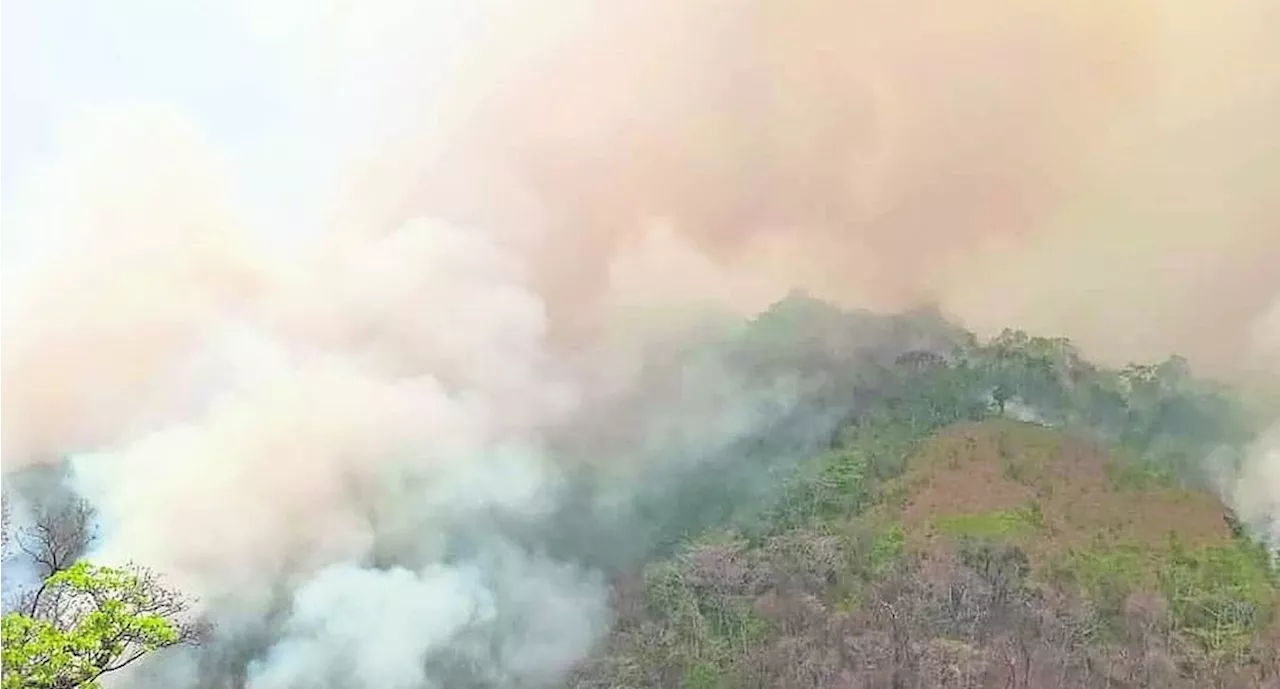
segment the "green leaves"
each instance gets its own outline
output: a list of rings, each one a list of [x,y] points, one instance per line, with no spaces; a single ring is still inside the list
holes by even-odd
[[[3,617],[3,689],[94,689],[100,676],[123,667],[150,652],[192,639],[190,632],[179,625],[178,617],[186,608],[185,600],[159,584],[146,570],[101,567],[80,562],[48,578],[26,612],[10,612]]]
[[[34,619],[18,612],[12,612],[3,616],[3,648],[4,656],[3,689],[52,689],[64,687],[86,689],[97,687],[95,680],[103,671],[94,667],[91,658],[104,635],[101,630],[86,629],[60,630],[48,621]]]

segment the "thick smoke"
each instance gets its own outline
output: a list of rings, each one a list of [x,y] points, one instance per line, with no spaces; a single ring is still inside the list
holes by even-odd
[[[69,461],[73,486],[99,508],[104,537],[94,559],[152,564],[193,594],[219,631],[206,648],[161,655],[130,686],[283,688],[328,687],[540,686],[555,683],[608,626],[606,577],[692,527],[767,497],[769,468],[813,450],[857,402],[797,372],[763,372],[759,362],[682,355],[721,331],[713,317],[761,308],[797,285],[844,305],[886,310],[936,303],[979,330],[1016,325],[1075,337],[1091,355],[1146,358],[1177,350],[1223,375],[1276,369],[1280,205],[1273,190],[1280,133],[1280,58],[1270,38],[1277,7],[1263,0],[1111,6],[988,0],[951,7],[862,2],[490,2],[228,3],[284,104],[270,145],[246,152],[212,133],[197,114],[156,103],[98,109],[66,125],[56,152],[5,210],[6,258],[4,471]],[[1274,442],[1263,439],[1230,494],[1249,521],[1275,529],[1280,480]],[[919,345],[869,326],[843,341],[849,367]]]
[[[730,458],[736,443],[797,408],[804,391],[784,379],[759,378],[710,362],[676,376],[676,386],[610,419],[593,416],[592,428],[611,422],[638,443],[630,448],[586,435],[589,405],[627,397],[644,374],[642,350],[612,347],[579,353],[551,347],[545,303],[531,285],[529,258],[499,234],[420,218],[391,231],[337,233],[283,252],[256,242],[208,204],[171,204],[175,170],[195,170],[217,179],[204,144],[161,112],[128,111],[130,124],[165,136],[106,197],[83,191],[58,208],[79,221],[64,271],[37,274],[12,330],[5,382],[18,410],[6,428],[6,470],[69,457],[73,487],[96,506],[106,538],[90,556],[98,562],[138,561],[163,571],[195,597],[217,632],[201,651],[165,655],[128,681],[166,686],[539,686],[552,683],[588,652],[607,626],[605,571],[634,561],[696,519],[663,515],[664,493],[650,489],[643,494],[657,516],[638,517],[639,490],[625,475],[642,477],[640,484]],[[830,416],[781,429],[769,458],[800,456],[822,440],[839,418]],[[111,168],[113,149],[89,147],[57,167],[67,191],[82,172]],[[581,468],[607,468],[599,493],[581,484]],[[115,116],[102,121],[103,141],[122,132]],[[754,483],[742,498],[763,496]]]
[[[1274,3],[1246,0],[1210,10],[1188,5],[1129,3],[1120,8],[1051,1],[1034,7],[998,0],[947,7],[818,1],[795,3],[619,3],[582,33],[566,39],[478,109],[461,149],[484,149],[534,190],[555,233],[543,279],[552,308],[577,318],[625,263],[627,276],[661,274],[756,308],[795,284],[845,303],[891,309],[923,300],[938,302],[984,331],[1016,323],[1073,336],[1094,355],[1116,360],[1159,358],[1174,350],[1221,372],[1236,367],[1248,325],[1280,290],[1273,260],[1280,252],[1274,184],[1280,73],[1266,29],[1280,21]],[[670,256],[712,256],[710,272]],[[403,203],[427,208],[433,196],[426,192]]]

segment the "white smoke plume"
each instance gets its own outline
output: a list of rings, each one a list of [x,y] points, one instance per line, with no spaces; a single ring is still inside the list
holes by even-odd
[[[249,676],[249,687],[315,687],[317,672],[342,686],[432,686],[423,662],[444,646],[459,649],[456,637],[501,640],[496,624],[524,630],[497,656],[470,659],[507,685],[546,682],[587,651],[603,623],[603,589],[588,571],[541,561],[496,537],[459,556],[454,527],[495,518],[532,519],[554,507],[556,469],[541,457],[537,433],[574,405],[574,388],[559,376],[545,346],[546,317],[540,299],[528,287],[521,259],[482,231],[416,220],[391,233],[327,238],[280,257],[240,232],[223,200],[210,197],[219,180],[200,139],[165,112],[132,109],[111,115],[71,141],[70,154],[47,174],[57,194],[40,220],[70,236],[49,269],[35,276],[5,324],[5,470],[71,454],[76,488],[98,508],[107,537],[93,558],[110,563],[129,559],[157,567],[202,601],[216,624],[222,612],[267,603],[273,586],[294,581],[292,612]],[[381,570],[383,551],[419,568]],[[320,658],[357,676],[328,673]],[[227,621],[219,634],[237,635],[236,621]]]
[[[176,170],[217,178],[199,139],[158,111],[132,109],[101,121],[97,142],[146,129],[172,136],[115,174],[111,195],[71,183],[128,158],[124,149],[82,145],[56,169],[65,204],[56,207],[74,239],[50,254],[54,268],[32,276],[7,327],[6,392],[5,471],[69,457],[74,489],[95,505],[106,537],[89,557],[104,563],[137,562],[159,569],[200,602],[198,611],[216,625],[209,650],[163,655],[122,682],[160,686],[310,687],[543,686],[561,678],[607,629],[606,585],[579,546],[556,559],[540,552],[520,528],[565,518],[566,464],[548,455],[548,434],[580,416],[585,394],[633,386],[621,365],[638,351],[606,356],[606,377],[594,373],[592,359],[551,348],[545,304],[530,282],[527,258],[507,236],[426,219],[411,220],[390,231],[353,230],[278,249],[240,231],[225,208],[172,192]],[[795,394],[711,368],[700,375],[681,409],[664,408],[651,446],[593,459],[619,468],[665,454],[676,467],[743,437],[795,404]],[[626,510],[629,490],[621,489],[618,504],[587,505],[570,519],[593,519],[592,510]],[[631,531],[623,520],[618,531],[597,536],[601,541]]]

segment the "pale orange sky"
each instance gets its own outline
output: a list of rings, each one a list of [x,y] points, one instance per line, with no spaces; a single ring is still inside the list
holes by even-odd
[[[1112,361],[1159,358],[1177,350],[1214,373],[1238,373],[1273,364],[1280,269],[1280,49],[1270,38],[1280,7],[1267,0],[1192,3],[981,0],[969,3],[804,1],[492,2],[422,7],[409,2],[208,6],[244,23],[194,67],[180,31],[220,23],[180,23],[181,11],[117,26],[140,45],[173,51],[162,77],[221,73],[208,64],[224,53],[228,70],[253,73],[280,103],[225,92],[215,113],[119,68],[116,80],[141,92],[127,108],[76,81],[50,79],[41,94],[78,93],[48,156],[23,169],[5,199],[6,299],[5,395],[15,402],[5,422],[90,414],[98,427],[119,423],[112,410],[133,408],[162,364],[204,341],[220,320],[271,309],[311,256],[358,254],[362,243],[422,215],[445,218],[491,238],[531,279],[552,337],[590,337],[593,325],[625,323],[632,306],[676,312],[703,300],[759,309],[797,286],[852,306],[892,309],[932,301],[984,333],[1010,326],[1073,337],[1091,354]],[[236,136],[220,123],[234,115],[252,122],[259,107],[269,130]],[[37,32],[53,50],[77,34],[54,23]],[[22,242],[48,245],[44,262],[13,259]],[[342,318],[340,304],[309,307],[322,321]],[[5,113],[29,114],[21,100],[6,99]],[[63,64],[24,62],[38,76]],[[143,3],[119,11],[155,12]]]
[[[1280,55],[1265,27],[1280,25],[1274,2],[1243,0],[1214,4],[1046,2],[896,2],[621,3],[583,12],[572,30],[493,82],[454,139],[415,146],[411,135],[368,157],[350,202],[385,222],[432,209],[467,217],[508,219],[530,201],[545,235],[538,264],[547,295],[559,312],[581,321],[612,278],[623,282],[631,300],[650,289],[678,301],[677,284],[760,306],[797,284],[850,304],[892,308],[930,299],[983,331],[1011,325],[1073,336],[1095,354],[1113,359],[1162,357],[1175,349],[1218,371],[1240,363],[1251,329],[1280,292],[1280,85]],[[668,250],[703,256],[692,263],[665,255]],[[678,278],[676,265],[707,274]]]

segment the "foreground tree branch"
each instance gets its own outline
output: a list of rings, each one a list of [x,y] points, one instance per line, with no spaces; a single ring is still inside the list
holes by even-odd
[[[188,606],[184,597],[158,583],[151,573],[138,568],[97,567],[81,561],[46,580],[44,603],[32,615],[12,611],[3,617],[4,689],[85,689],[96,687],[96,680],[105,673],[121,669],[154,650],[197,640],[197,629],[180,621]]]
[[[85,501],[76,500],[37,514],[34,522],[13,536],[19,550],[37,566],[43,580],[35,590],[22,594],[1,622],[4,660],[2,689],[95,689],[101,676],[124,668],[156,650],[176,645],[197,642],[202,634],[199,626],[186,620],[190,600],[162,583],[154,572],[133,565],[120,568],[96,566],[78,560],[93,539],[92,512]]]

